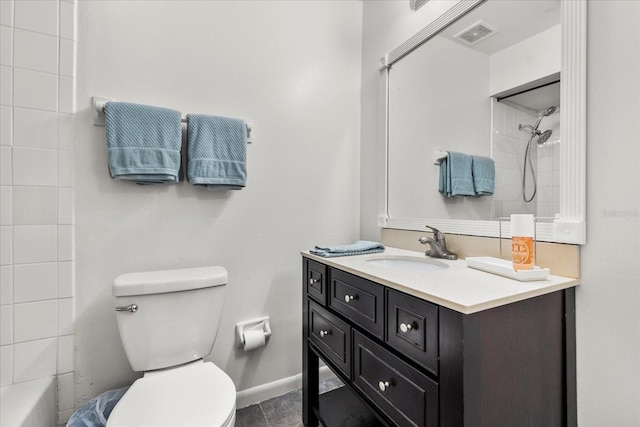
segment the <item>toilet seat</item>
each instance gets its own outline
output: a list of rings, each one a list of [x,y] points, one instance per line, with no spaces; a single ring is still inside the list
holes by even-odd
[[[230,377],[213,363],[200,360],[179,367],[145,373],[144,377],[136,380],[116,406],[110,415],[107,423],[107,427],[128,426],[193,426],[232,427],[235,421],[235,386]]]

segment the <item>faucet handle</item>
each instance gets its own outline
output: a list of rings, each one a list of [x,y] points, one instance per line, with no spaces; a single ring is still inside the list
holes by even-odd
[[[425,227],[432,231],[434,235],[434,239],[436,242],[443,243],[444,245],[445,238],[443,233],[439,230],[433,227],[426,225]]]

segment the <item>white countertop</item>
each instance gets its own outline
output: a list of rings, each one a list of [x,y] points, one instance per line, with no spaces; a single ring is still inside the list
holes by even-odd
[[[384,256],[405,256],[423,258],[425,253],[387,247],[383,253],[366,255],[335,257],[327,258],[311,254],[307,251],[301,252],[303,256],[361,277],[371,280],[389,287],[465,314],[469,314],[538,296],[573,287],[579,285],[579,279],[550,275],[543,281],[523,282],[470,268],[464,260],[451,261],[438,259],[437,261],[447,264],[449,268],[432,271],[418,271],[372,265],[367,260]]]

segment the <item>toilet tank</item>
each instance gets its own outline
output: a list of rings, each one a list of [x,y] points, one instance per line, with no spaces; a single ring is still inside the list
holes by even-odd
[[[205,267],[123,274],[116,278],[113,285],[113,295],[115,299],[117,323],[124,349],[131,366],[136,371],[145,371],[166,368],[199,359],[210,353],[218,331],[224,296],[224,290],[228,275],[225,268],[219,266]]]

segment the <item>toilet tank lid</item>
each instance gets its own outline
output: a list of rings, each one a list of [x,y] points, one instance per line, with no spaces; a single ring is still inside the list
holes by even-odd
[[[114,282],[112,290],[113,296],[122,296],[151,294],[173,292],[204,288],[224,285],[227,283],[228,275],[227,271],[224,267],[218,266],[211,266],[207,267],[203,267],[144,272],[129,273],[118,276]]]

